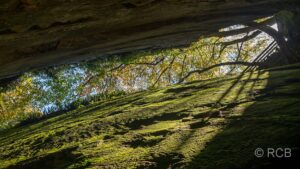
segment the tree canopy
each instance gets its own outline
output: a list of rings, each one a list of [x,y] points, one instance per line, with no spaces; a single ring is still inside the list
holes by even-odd
[[[117,55],[107,58],[100,58],[96,60],[54,67],[42,70],[26,73],[9,85],[1,88],[0,109],[2,127],[7,126],[14,125],[20,121],[41,116],[55,112],[73,109],[101,100],[129,93],[152,89],[167,86],[172,84],[197,80],[204,80],[241,72],[245,66],[248,66],[255,58],[261,52],[273,41],[272,37],[265,33],[256,29],[249,29],[249,27],[242,25],[237,25],[222,29],[218,35],[209,38],[203,37],[188,47],[184,48],[174,48],[163,50],[154,50],[140,51],[123,55]],[[260,22],[270,23],[268,19],[264,19]],[[236,32],[232,35],[230,32]]]

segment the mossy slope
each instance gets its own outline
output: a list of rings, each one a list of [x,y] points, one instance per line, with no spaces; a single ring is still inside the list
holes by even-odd
[[[233,76],[172,86],[167,88],[137,93],[107,101],[96,103],[91,106],[83,108],[33,124],[16,128],[0,133],[0,168],[117,168],[203,168],[207,169],[222,168],[263,168],[289,164],[299,157],[300,132],[300,72],[299,65],[264,71],[249,72],[238,76]],[[274,148],[280,147],[292,149],[293,157],[288,159],[256,158],[253,153],[257,147],[265,148],[269,147]]]

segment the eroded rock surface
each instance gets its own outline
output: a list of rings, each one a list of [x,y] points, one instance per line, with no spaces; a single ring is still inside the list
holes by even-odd
[[[100,0],[1,0],[0,6],[0,79],[11,77],[28,70],[60,64],[75,62],[81,60],[86,60],[98,57],[128,52],[143,49],[156,49],[187,45],[199,38],[202,35],[207,35],[221,28],[234,24],[247,22],[262,17],[271,15],[289,5],[293,6],[298,1],[290,0],[265,0],[261,1],[255,0]]]

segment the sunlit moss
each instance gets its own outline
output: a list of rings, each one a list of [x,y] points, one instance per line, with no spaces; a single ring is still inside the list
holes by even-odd
[[[297,147],[299,144],[296,139],[299,135],[299,92],[299,69],[285,68],[280,71],[272,70],[248,72],[242,76],[230,76],[204,81],[197,81],[185,84],[175,85],[165,88],[136,93],[104,101],[100,101],[79,109],[31,124],[14,128],[0,133],[0,168],[16,165],[25,167],[37,165],[48,157],[66,155],[59,161],[53,161],[53,165],[60,165],[65,164],[64,168],[125,168],[144,168],[158,166],[171,166],[175,168],[196,168],[200,165],[207,169],[218,168],[229,168],[233,167],[244,168],[253,158],[253,150],[256,146],[281,145]],[[227,90],[230,90],[226,96],[222,97]],[[258,166],[263,164],[257,161]]]

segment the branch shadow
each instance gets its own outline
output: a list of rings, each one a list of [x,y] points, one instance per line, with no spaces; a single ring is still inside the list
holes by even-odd
[[[255,98],[251,101],[252,105],[248,106],[240,116],[225,117],[228,122],[221,132],[218,133],[212,140],[208,142],[203,150],[193,157],[192,161],[183,168],[211,169],[222,168],[235,169],[250,168],[254,168],[258,169],[263,168],[296,168],[297,160],[300,159],[300,132],[300,126],[299,124],[300,120],[299,116],[300,106],[298,106],[300,101],[300,95],[295,96],[295,92],[299,93],[300,89],[300,85],[297,79],[299,79],[299,69],[288,69],[287,73],[281,73],[281,71],[275,70],[268,71],[269,75],[267,83],[264,90],[264,95],[257,97],[259,100]],[[253,73],[250,72],[248,78],[241,82],[241,80],[244,74],[240,75],[224,93],[216,103],[221,103],[235,86],[241,83],[241,87],[239,88],[236,96],[234,97],[233,102],[236,102],[239,95],[245,91],[245,86],[249,81],[253,81],[249,92],[253,92],[256,81],[250,80]],[[285,148],[291,148],[292,152],[292,157],[285,158],[267,153],[268,149],[279,149],[278,155],[283,155]],[[262,148],[265,152],[264,156],[260,158],[256,157],[254,153],[257,148]],[[258,79],[260,75],[263,71],[259,71],[255,79]],[[205,120],[209,121],[211,117],[209,117]],[[292,81],[295,83],[290,83]]]

